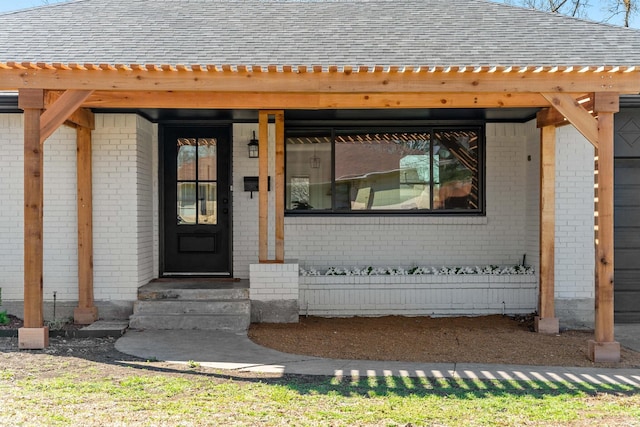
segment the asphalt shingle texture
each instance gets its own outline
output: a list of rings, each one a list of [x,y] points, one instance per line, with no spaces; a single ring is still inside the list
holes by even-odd
[[[384,65],[414,66],[541,65],[640,65],[640,31],[591,22],[479,0],[113,0],[76,0],[70,2],[0,15],[0,62],[14,61],[47,62],[171,64],[294,65]]]

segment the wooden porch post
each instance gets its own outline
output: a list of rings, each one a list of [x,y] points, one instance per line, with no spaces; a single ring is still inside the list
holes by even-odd
[[[93,274],[93,241],[92,212],[92,151],[91,128],[77,127],[77,204],[78,226],[78,307],[74,309],[74,322],[78,324],[86,324],[93,323],[98,317],[98,311],[94,303]]]
[[[24,112],[24,327],[19,329],[18,333],[19,349],[41,349],[48,346],[49,336],[48,328],[44,326],[43,309],[43,146],[41,142],[41,115],[44,108],[44,90],[27,89],[19,91],[19,106]]]
[[[559,321],[555,314],[554,276],[555,268],[555,158],[556,126],[542,126],[541,131],[540,162],[540,277],[539,304],[539,315],[535,319],[535,330],[540,333],[555,334],[559,332]]]
[[[259,263],[284,263],[284,258],[284,179],[284,112],[280,110],[260,110],[259,115]],[[268,253],[268,220],[269,216],[268,207],[268,128],[269,116],[275,116],[276,129],[275,134],[275,260],[269,260]]]
[[[591,360],[597,362],[616,362],[620,360],[620,344],[614,340],[614,230],[613,218],[614,208],[613,202],[614,185],[614,113],[619,110],[619,95],[614,93],[610,94],[596,93],[594,110],[598,115],[598,235],[596,243],[595,315],[595,339],[588,342],[588,353]]]
[[[285,255],[284,244],[284,221],[285,199],[285,160],[284,162],[285,152],[284,123],[284,112],[280,111],[275,114],[276,137],[275,144],[275,229],[275,261],[283,264]]]
[[[268,170],[268,120],[269,116],[267,111],[260,111],[259,114],[259,263],[268,262]]]

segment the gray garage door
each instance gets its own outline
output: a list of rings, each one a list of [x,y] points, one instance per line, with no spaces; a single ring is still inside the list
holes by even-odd
[[[615,212],[614,216],[615,236],[615,321],[620,323],[635,322],[640,322],[640,109],[622,111],[616,115],[615,157],[614,198]]]

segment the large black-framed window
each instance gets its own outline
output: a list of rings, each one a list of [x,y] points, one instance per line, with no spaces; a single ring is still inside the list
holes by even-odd
[[[288,213],[311,214],[484,214],[484,126],[432,126],[422,127],[349,128],[345,127],[288,129],[286,137],[286,209]]]

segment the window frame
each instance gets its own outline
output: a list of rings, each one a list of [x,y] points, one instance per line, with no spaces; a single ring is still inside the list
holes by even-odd
[[[341,124],[321,125],[306,124],[285,129],[285,181],[287,177],[288,157],[287,141],[289,137],[310,134],[317,136],[322,135],[331,138],[331,209],[288,209],[286,203],[287,196],[285,191],[285,215],[293,217],[298,216],[362,216],[366,217],[375,216],[396,216],[400,217],[421,216],[437,217],[442,216],[456,217],[465,216],[481,217],[486,215],[486,122],[478,123],[440,122],[436,124],[393,124],[377,126]],[[410,209],[404,210],[398,209],[350,210],[336,209],[336,135],[340,134],[369,133],[430,133],[430,151],[432,150],[436,131],[476,131],[478,136],[478,151],[477,155],[478,179],[478,209]],[[430,197],[430,204],[433,204],[434,196],[432,187]],[[284,187],[288,187],[286,181]]]

